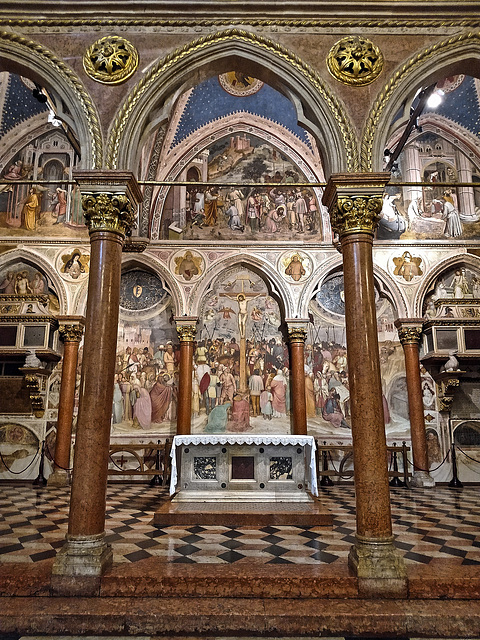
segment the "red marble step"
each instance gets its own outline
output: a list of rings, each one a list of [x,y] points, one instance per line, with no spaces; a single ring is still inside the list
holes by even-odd
[[[267,503],[215,502],[175,502],[167,501],[154,513],[153,524],[157,526],[182,525],[191,526],[195,525],[240,527],[245,526],[320,526],[331,527],[333,523],[333,516],[320,502],[302,503],[271,502]]]
[[[309,599],[303,600],[294,599],[202,598],[130,598],[60,597],[18,598],[4,597],[0,602],[0,630],[4,634],[32,635],[36,634],[83,635],[148,635],[169,638],[190,634],[195,637],[204,637],[208,635],[237,636],[253,635],[262,637],[275,636],[329,637],[364,636],[466,638],[480,638],[480,604],[472,601],[390,600]]]

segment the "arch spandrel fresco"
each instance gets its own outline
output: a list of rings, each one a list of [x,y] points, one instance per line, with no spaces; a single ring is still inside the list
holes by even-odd
[[[288,349],[284,342],[280,328],[282,319],[278,303],[270,294],[264,281],[255,272],[237,266],[220,277],[206,296],[201,310],[197,344],[194,355],[194,365],[192,411],[192,433],[291,433],[290,419],[289,366]]]
[[[476,187],[474,183],[480,183],[480,133],[478,122],[480,117],[479,96],[480,85],[478,79],[464,75],[458,75],[444,79],[436,84],[436,93],[441,101],[437,106],[426,106],[396,163],[392,166],[392,180],[385,193],[382,214],[377,233],[377,240],[480,240],[480,187]],[[394,150],[404,125],[391,137],[387,144],[390,149]],[[427,183],[427,185],[404,184],[400,183]]]
[[[80,159],[71,143],[61,121],[55,118],[49,102],[42,101],[48,98],[45,88],[40,93],[42,102],[33,95],[39,95],[39,89],[30,79],[3,72],[0,76],[0,181],[0,230],[3,237],[39,236],[64,237],[87,237],[88,233],[84,224],[79,190],[72,182],[73,170]]]
[[[179,99],[165,135],[162,162],[155,177],[159,180],[203,183],[198,185],[153,188],[151,200],[151,235],[158,239],[265,241],[297,238],[303,242],[317,242],[323,240],[325,214],[320,203],[322,193],[320,188],[307,186],[309,182],[321,182],[323,178],[322,162],[313,137],[297,124],[297,116],[293,104],[284,96],[258,80],[233,72],[202,82]],[[150,166],[147,154],[141,161],[146,168]],[[154,144],[149,152],[153,161],[155,150]]]

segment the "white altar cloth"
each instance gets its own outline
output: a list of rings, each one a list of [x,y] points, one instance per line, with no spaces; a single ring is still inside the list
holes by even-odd
[[[199,434],[197,435],[189,435],[175,436],[173,440],[171,452],[172,463],[171,464],[171,472],[170,495],[174,495],[178,477],[176,458],[176,447],[183,445],[195,445],[199,444],[206,445],[223,445],[227,444],[234,445],[289,445],[306,447],[306,459],[309,470],[309,476],[307,480],[310,492],[315,496],[318,496],[318,491],[315,454],[316,446],[314,436],[282,435],[232,434],[223,434],[219,435],[209,434]]]

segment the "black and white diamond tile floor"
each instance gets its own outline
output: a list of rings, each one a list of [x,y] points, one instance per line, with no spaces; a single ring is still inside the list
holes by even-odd
[[[140,485],[113,484],[108,486],[106,526],[107,540],[112,544],[115,563],[131,563],[153,556],[170,563],[251,563],[330,564],[347,557],[355,532],[355,504],[354,489],[350,486],[321,489],[321,500],[334,516],[333,528],[285,526],[281,527],[241,528],[214,526],[171,526],[160,528],[151,525],[153,514],[168,496],[165,489]],[[464,565],[480,564],[480,489],[472,486],[454,490],[444,487],[438,487],[432,490],[412,489],[391,489],[393,529],[398,549],[408,563],[427,564],[439,557]],[[48,489],[12,484],[0,484],[0,563],[31,563],[53,557],[63,544],[68,522],[69,489]]]

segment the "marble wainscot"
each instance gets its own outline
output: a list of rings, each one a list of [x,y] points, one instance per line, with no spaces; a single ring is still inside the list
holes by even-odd
[[[226,435],[198,435],[176,436],[172,444],[171,500],[157,511],[154,518],[154,524],[222,524],[226,526],[253,526],[273,524],[283,524],[311,526],[330,525],[332,519],[317,499],[318,495],[314,438],[310,436],[286,436],[230,434]]]

